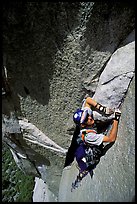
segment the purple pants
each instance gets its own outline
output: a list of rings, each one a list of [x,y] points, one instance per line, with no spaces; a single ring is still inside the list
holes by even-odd
[[[75,154],[76,160],[80,168],[80,170],[81,172],[85,170],[87,167],[86,163],[83,161],[82,162],[82,158],[86,156],[85,151],[85,145],[81,144],[76,150]]]

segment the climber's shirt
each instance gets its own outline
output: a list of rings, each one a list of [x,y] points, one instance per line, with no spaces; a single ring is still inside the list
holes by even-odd
[[[104,134],[99,134],[92,132],[90,132],[86,134],[84,139],[85,141],[85,143],[89,144],[90,146],[90,144],[94,145],[98,145],[98,146],[103,142]]]
[[[79,144],[84,142],[85,144],[90,145],[96,145],[98,146],[103,142],[104,134],[100,133],[99,135],[94,129],[88,128],[80,130],[80,134],[78,135],[77,142]]]

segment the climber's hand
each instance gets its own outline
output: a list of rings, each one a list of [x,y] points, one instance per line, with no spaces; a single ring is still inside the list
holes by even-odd
[[[113,114],[114,112],[115,111],[110,108],[106,107],[105,109],[105,113],[104,111],[105,115],[108,115],[106,116]]]
[[[121,111],[119,109],[115,109],[114,114],[114,120],[120,121],[119,120],[121,116]]]

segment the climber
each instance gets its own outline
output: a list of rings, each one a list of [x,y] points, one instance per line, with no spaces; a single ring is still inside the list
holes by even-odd
[[[77,141],[78,145],[75,154],[76,160],[79,166],[80,170],[80,172],[77,178],[79,180],[81,175],[81,179],[89,172],[91,172],[92,177],[93,175],[93,169],[95,168],[99,161],[101,156],[101,151],[103,147],[103,143],[106,142],[106,143],[110,143],[115,141],[117,137],[118,127],[119,120],[121,115],[121,111],[119,110],[114,110],[114,111],[96,102],[91,98],[87,97],[84,102],[82,109],[78,109],[75,113],[74,112],[73,119],[76,125],[80,128],[80,132],[77,138]],[[112,122],[113,122],[112,127],[108,135],[100,134],[98,134],[94,127],[95,122],[93,116],[93,112],[90,107],[91,105],[95,108],[101,113],[107,116],[112,114],[114,112],[114,116]]]
[[[68,151],[68,154],[66,158],[66,159],[69,158],[69,153],[72,153],[71,160],[72,162],[73,160],[73,156],[75,157],[78,164],[79,172],[76,179],[72,184],[71,191],[76,188],[78,187],[78,185],[83,178],[84,178],[89,172],[92,178],[93,174],[93,170],[99,162],[100,161],[100,157],[104,155],[102,153],[103,147],[103,143],[114,143],[117,137],[118,127],[119,120],[121,115],[121,111],[119,110],[113,110],[107,107],[103,106],[99,103],[94,100],[90,97],[89,98],[88,96],[84,98],[82,108],[77,110],[74,114],[73,116],[73,120],[76,125],[76,128],[73,136],[71,145]],[[97,111],[103,115],[108,116],[109,116],[114,113],[114,116],[112,120],[112,127],[108,135],[106,135],[103,133],[99,134],[95,129],[95,123],[92,110],[93,110]],[[73,153],[71,152],[72,148],[73,147]],[[67,165],[67,161],[66,160],[65,165]],[[73,146],[73,142],[75,145]],[[74,152],[74,148],[75,146],[75,150]]]
[[[80,110],[76,110],[78,111],[73,115],[73,119],[76,125],[72,139],[71,144],[69,148],[67,153],[64,167],[69,166],[74,160],[74,155],[75,151],[79,146],[78,142],[77,144],[77,139],[80,132],[80,121],[81,115],[83,112],[83,110],[87,110],[89,115],[91,115],[93,109],[94,110],[95,110],[104,115],[107,116],[111,115],[113,112],[113,110],[98,103],[86,94],[86,95],[83,100],[82,108]]]

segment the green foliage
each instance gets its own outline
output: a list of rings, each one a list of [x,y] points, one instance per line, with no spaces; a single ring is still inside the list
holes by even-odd
[[[32,197],[34,186],[34,177],[32,176],[25,175],[17,166],[15,162],[9,149],[6,145],[3,144],[2,147],[2,202],[32,202]]]

